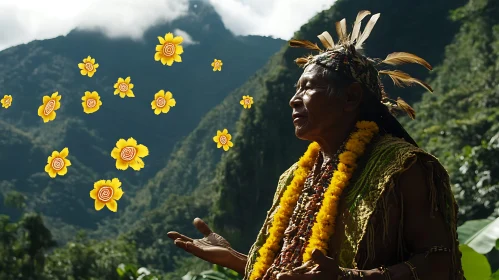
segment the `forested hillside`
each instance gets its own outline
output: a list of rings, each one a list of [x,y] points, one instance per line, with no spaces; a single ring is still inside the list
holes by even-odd
[[[211,6],[203,2],[197,1],[191,3],[189,14],[174,21],[147,30],[143,40],[110,39],[98,32],[82,31],[75,30],[67,35],[48,40],[34,41],[24,45],[16,46],[0,52],[0,93],[13,95],[13,106],[0,110],[0,139],[2,144],[0,159],[0,195],[4,196],[13,190],[26,195],[27,209],[42,212],[50,229],[58,229],[53,233],[56,239],[61,241],[68,240],[80,228],[93,231],[108,218],[116,228],[106,227],[107,232],[116,232],[120,227],[115,220],[124,214],[124,209],[135,200],[135,192],[143,187],[153,175],[165,166],[176,143],[188,135],[196,126],[207,112],[222,101],[229,93],[241,85],[275,53],[284,44],[282,40],[256,36],[236,37],[224,27],[220,17]],[[110,154],[119,138],[127,139],[131,137],[149,148],[150,154],[144,159],[145,167],[137,173],[131,169],[121,171],[116,169],[114,160]],[[118,214],[107,211],[95,211],[94,202],[88,195],[96,180],[119,178],[123,183],[122,187],[126,194],[120,202]],[[157,37],[170,32],[176,33],[178,29],[188,33],[193,43],[186,37],[183,44],[182,62],[169,67],[154,60],[155,48],[159,42]],[[60,151],[66,146],[69,150],[69,158],[73,163],[66,176],[51,179],[44,171],[48,156],[55,150]],[[37,114],[37,109],[42,103],[42,97],[57,91],[62,97],[56,120],[46,123]],[[171,91],[177,104],[167,114],[155,115],[151,107],[151,101],[159,90]],[[98,91],[103,104],[99,111],[89,115],[83,112],[81,99],[85,91]],[[131,77],[135,98],[121,98],[113,93],[113,86],[119,78]],[[93,77],[82,76],[77,64],[90,55],[100,66]],[[211,65],[214,58],[221,59],[224,64],[224,71],[213,72]],[[210,143],[211,138],[201,139],[196,141]],[[9,211],[0,204],[0,212]]]

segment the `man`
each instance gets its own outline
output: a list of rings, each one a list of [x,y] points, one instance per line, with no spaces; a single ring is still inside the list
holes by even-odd
[[[389,99],[378,76],[385,73],[398,85],[418,84],[432,91],[430,86],[400,71],[377,70],[379,64],[395,65],[403,63],[417,63],[431,69],[430,65],[423,59],[408,53],[392,53],[384,60],[369,59],[359,52],[380,15],[373,15],[361,34],[361,20],[371,12],[362,10],[358,15],[351,35],[347,34],[345,19],[335,24],[340,40],[335,44],[329,33],[325,32],[318,36],[326,50],[308,41],[291,40],[290,45],[320,51],[319,55],[296,59],[297,63],[305,68],[297,84],[297,91],[290,101],[296,137],[312,142],[303,157],[281,176],[272,206],[255,243],[247,256],[233,250],[225,239],[211,231],[201,219],[195,219],[194,224],[206,237],[195,241],[174,231],[168,234],[177,246],[207,261],[230,268],[245,275],[245,279],[281,280],[306,279],[464,279],[461,264],[456,231],[456,206],[450,187],[448,175],[437,159],[421,150],[390,113],[400,108],[414,118],[414,110],[402,100]]]

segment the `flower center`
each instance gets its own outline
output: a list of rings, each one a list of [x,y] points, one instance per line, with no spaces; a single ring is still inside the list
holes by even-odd
[[[137,149],[134,147],[129,146],[122,149],[120,155],[122,160],[126,161],[130,161],[134,159],[137,153]]]
[[[215,61],[214,66],[215,68],[219,68],[220,66],[220,62],[219,61]]]
[[[57,157],[53,159],[51,163],[51,167],[56,171],[59,171],[63,169],[65,165],[65,163],[63,159],[59,157]]]
[[[175,53],[175,45],[172,43],[168,42],[164,44],[163,47],[162,51],[164,55],[169,57],[174,55]]]
[[[99,190],[97,196],[99,200],[103,202],[107,202],[111,200],[112,198],[114,193],[114,189],[112,187],[108,186],[102,186]]]
[[[166,99],[162,97],[158,97],[156,100],[156,103],[157,107],[162,108],[166,105]]]
[[[10,105],[11,103],[11,99],[10,98],[6,98],[5,101],[5,103],[6,105]]]
[[[219,137],[219,140],[222,145],[226,145],[228,141],[227,137],[224,135],[223,135]]]
[[[56,101],[53,99],[52,99],[48,101],[44,108],[44,110],[43,112],[45,116],[48,116],[53,110],[54,112]]]
[[[244,102],[247,106],[248,105],[251,103],[251,100],[249,99],[245,99]]]
[[[122,92],[127,92],[129,88],[129,87],[127,83],[126,83],[123,82],[119,84],[119,90]]]
[[[97,105],[97,101],[95,99],[91,98],[90,98],[86,100],[86,106],[89,108],[93,108]]]
[[[88,62],[86,63],[85,64],[85,68],[87,71],[91,71],[94,70],[94,67],[92,63]]]

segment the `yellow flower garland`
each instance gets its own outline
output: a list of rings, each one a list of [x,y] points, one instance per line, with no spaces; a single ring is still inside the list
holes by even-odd
[[[312,229],[312,233],[303,257],[304,262],[310,260],[312,251],[317,248],[325,254],[327,254],[329,240],[334,231],[340,197],[344,189],[348,184],[356,167],[356,161],[364,152],[366,147],[370,142],[379,129],[375,122],[361,121],[356,124],[357,131],[352,134],[346,143],[345,150],[339,157],[339,162],[337,168],[334,172],[329,187],[325,193],[321,208],[317,215],[315,223]],[[274,216],[272,225],[269,231],[269,236],[264,244],[258,251],[259,255],[256,260],[250,279],[254,280],[262,278],[268,269],[272,264],[279,249],[279,244],[283,237],[291,216],[304,185],[305,179],[312,168],[315,160],[318,155],[320,148],[316,142],[312,142],[309,146],[306,152],[300,159],[298,163],[298,168],[294,173],[294,177],[292,181],[285,191],[280,201],[279,208]]]

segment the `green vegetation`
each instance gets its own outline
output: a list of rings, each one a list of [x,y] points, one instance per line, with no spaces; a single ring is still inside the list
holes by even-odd
[[[1,217],[0,279],[201,279],[237,279],[237,275],[194,258],[174,246],[165,234],[173,229],[195,238],[200,235],[190,223],[195,216],[205,219],[239,251],[246,252],[254,239],[271,201],[279,175],[299,158],[307,145],[294,137],[288,102],[294,91],[293,86],[301,71],[292,60],[307,53],[286,46],[269,58],[284,42],[260,37],[235,38],[221,26],[221,22],[205,7],[199,10],[202,16],[183,19],[167,28],[178,24],[202,44],[187,47],[183,60],[173,72],[154,62],[151,55],[155,39],[165,28],[152,30],[145,36],[151,39],[147,46],[123,40],[109,40],[98,35],[75,32],[64,38],[35,42],[0,52],[0,89],[19,94],[12,107],[0,113],[0,164],[16,157],[23,160],[6,164],[0,175],[1,212],[10,215]],[[487,273],[499,269],[498,250],[492,249],[485,253],[467,241],[494,218],[498,216],[499,148],[498,104],[499,4],[494,0],[422,1],[415,3],[358,0],[337,0],[334,6],[314,17],[295,34],[295,38],[319,41],[315,36],[325,30],[332,31],[333,22],[345,17],[351,24],[358,10],[366,9],[383,14],[366,45],[369,56],[382,57],[393,51],[406,51],[420,55],[436,67],[431,75],[418,68],[403,69],[430,82],[435,90],[434,94],[424,93],[418,88],[400,90],[392,87],[389,80],[385,81],[388,93],[414,102],[423,99],[416,107],[417,121],[404,121],[406,127],[421,146],[438,156],[449,170],[460,207],[460,236],[465,256],[485,255],[489,269],[479,268]],[[147,168],[142,172],[116,172],[109,154],[116,140],[132,136],[150,147],[152,156],[145,158]],[[118,213],[96,212],[88,193],[95,180],[118,175],[124,183],[125,196],[120,200]],[[42,170],[50,151],[68,146],[73,166],[65,177],[50,180]],[[59,89],[65,103],[55,122],[41,125],[35,112],[42,95]],[[172,90],[178,104],[166,118],[146,115],[152,94],[162,88]],[[113,96],[108,89],[119,75],[130,76],[137,85],[137,99],[132,103]],[[82,113],[79,98],[88,87],[97,90],[103,97],[103,110],[88,116]],[[91,80],[73,71],[79,59],[88,56],[87,51],[96,57],[103,69]],[[224,67],[237,66],[214,76],[199,67],[199,61],[207,57],[207,66],[217,54],[216,47],[225,52]],[[227,153],[215,148],[211,138],[224,127],[234,136],[235,146]],[[242,110],[238,102],[244,94],[254,96],[255,103],[251,110]],[[203,20],[210,24],[212,32],[203,33],[195,30]],[[209,41],[218,42],[203,54],[201,45]],[[129,56],[129,69],[116,62]],[[85,42],[89,49],[77,48]],[[115,52],[116,43],[122,48]],[[75,234],[83,228],[86,233]]]

